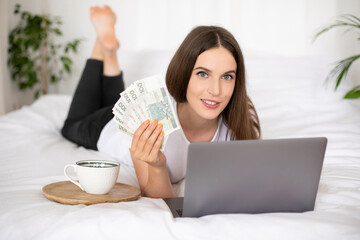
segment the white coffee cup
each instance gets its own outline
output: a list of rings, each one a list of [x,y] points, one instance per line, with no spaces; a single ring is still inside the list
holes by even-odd
[[[76,162],[75,164],[69,164],[64,167],[64,173],[67,178],[73,183],[78,186],[82,190],[91,194],[105,194],[109,192],[115,184],[117,180],[120,168],[120,164],[118,162],[105,160],[84,160]],[[72,166],[80,182],[74,181],[67,173],[67,169]]]

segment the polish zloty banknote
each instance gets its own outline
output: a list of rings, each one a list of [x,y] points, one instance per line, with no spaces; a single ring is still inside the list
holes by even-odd
[[[152,121],[156,120],[163,125],[164,137],[163,143],[160,150],[163,151],[169,135],[170,134],[181,127],[177,118],[166,87],[164,79],[161,75],[154,76],[139,80],[130,85],[127,89],[120,94],[120,98],[114,106],[113,111],[114,119],[119,125],[118,129],[127,134],[132,136],[136,130],[144,121],[148,120]]]
[[[128,133],[129,132],[134,132],[135,128],[137,124],[135,118],[134,120],[134,116],[130,115],[129,112],[131,112],[131,106],[126,105],[120,98],[114,106],[113,109],[114,119],[121,127],[121,129],[126,129]]]
[[[164,80],[159,74],[155,76],[137,81],[134,84],[136,87],[138,94],[142,96],[137,102],[138,108],[142,109],[142,113],[143,111],[150,120],[156,120],[163,125],[163,130],[166,137],[171,133],[179,128],[179,123],[174,111],[173,106],[170,99],[170,96],[166,88]]]
[[[149,120],[156,120],[163,125],[164,136],[166,136],[178,129],[179,124],[178,124],[176,116],[172,107],[169,96],[167,95],[167,91],[165,87],[159,87],[161,88],[144,94],[142,98],[139,98],[138,103],[139,108],[147,115]]]

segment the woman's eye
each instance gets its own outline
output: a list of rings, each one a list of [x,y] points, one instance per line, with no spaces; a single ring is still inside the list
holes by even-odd
[[[201,77],[206,77],[209,75],[207,73],[203,72],[198,72],[197,75]]]
[[[231,75],[225,75],[222,77],[226,80],[230,80],[233,79],[233,76]]]

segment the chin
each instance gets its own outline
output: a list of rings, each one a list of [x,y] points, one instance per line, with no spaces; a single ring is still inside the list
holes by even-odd
[[[212,113],[200,113],[199,116],[204,119],[209,120],[214,120],[218,118],[220,116],[221,112],[214,112]]]

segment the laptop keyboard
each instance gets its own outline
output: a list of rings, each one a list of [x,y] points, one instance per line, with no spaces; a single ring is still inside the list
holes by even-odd
[[[177,209],[176,211],[179,215],[181,218],[183,211],[182,209],[181,209]]]

